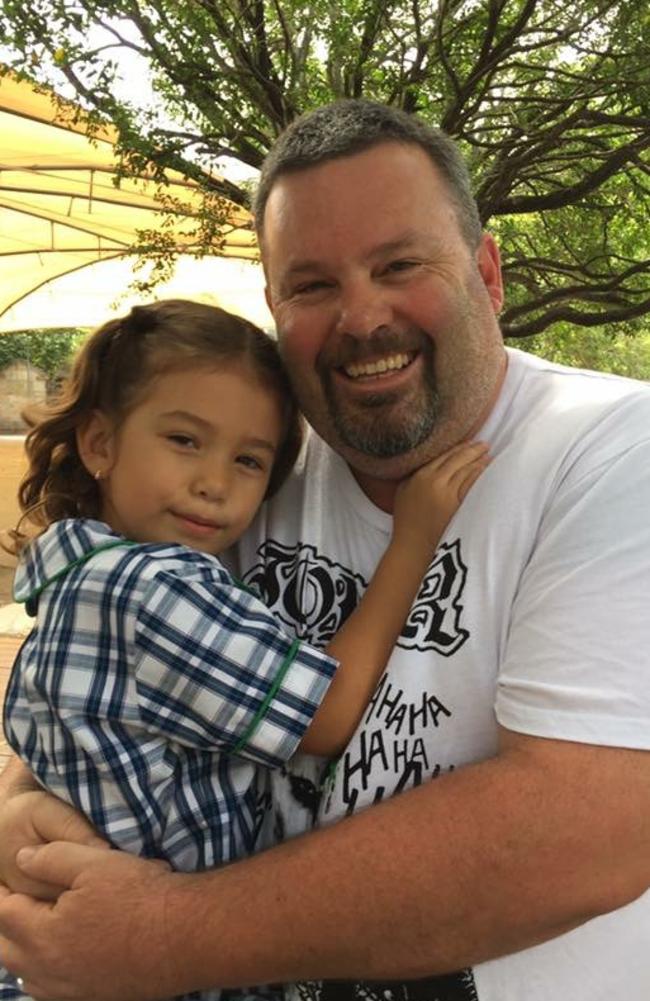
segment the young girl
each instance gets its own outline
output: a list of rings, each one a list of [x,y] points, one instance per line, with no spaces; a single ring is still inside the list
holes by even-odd
[[[220,865],[255,850],[268,769],[279,767],[298,749],[332,757],[347,744],[381,675],[447,522],[487,461],[484,445],[460,446],[417,472],[398,491],[392,540],[360,604],[324,652],[289,636],[262,603],[230,575],[218,557],[243,534],[265,497],[277,490],[293,466],[301,440],[299,417],[273,341],[249,323],[213,307],[179,300],[134,308],[128,317],[107,323],[86,342],[57,404],[30,431],[26,444],[30,467],[20,491],[21,508],[43,532],[30,542],[14,533],[22,552],[15,585],[16,600],[25,602],[37,624],[17,656],[6,698],[4,724],[8,741],[45,787],[75,805],[117,847],[166,861],[185,871]]]

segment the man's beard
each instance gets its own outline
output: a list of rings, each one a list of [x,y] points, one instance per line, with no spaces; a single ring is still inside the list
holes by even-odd
[[[339,400],[331,380],[325,371],[321,377],[330,418],[342,444],[371,457],[380,458],[390,458],[402,455],[416,448],[427,440],[439,420],[442,411],[440,395],[436,386],[432,356],[428,357],[425,362],[420,394],[410,407],[401,402],[399,394],[378,392],[348,410]],[[395,406],[398,412],[394,417],[392,411]],[[424,350],[430,356],[432,352]]]

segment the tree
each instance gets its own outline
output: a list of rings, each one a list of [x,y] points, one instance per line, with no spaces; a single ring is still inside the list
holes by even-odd
[[[15,361],[20,360],[28,361],[45,374],[49,380],[53,380],[65,371],[73,355],[89,332],[78,328],[50,328],[18,331],[0,335],[0,370]]]
[[[510,342],[511,346],[522,348],[547,360],[568,366],[612,373],[626,377],[650,382],[650,332],[640,332],[635,337],[622,333],[614,333],[598,329],[560,325],[552,330],[521,340]]]
[[[31,0],[3,0],[0,30],[16,57],[11,61],[41,79],[65,79],[89,109],[112,120],[119,130],[126,165],[151,160],[163,175],[166,167],[178,168],[199,180],[211,194],[223,194],[246,205],[249,192],[234,184],[212,180],[203,169],[225,154],[256,168],[276,136],[297,114],[333,98],[364,95],[393,103],[442,127],[458,140],[470,160],[482,220],[496,230],[503,246],[509,299],[502,318],[505,334],[516,337],[538,333],[561,321],[587,327],[616,324],[631,332],[650,310],[650,240],[647,223],[650,207],[650,10],[643,0],[451,0],[307,0]],[[155,97],[145,105],[131,97],[117,98],[118,52],[139,54],[150,64]]]

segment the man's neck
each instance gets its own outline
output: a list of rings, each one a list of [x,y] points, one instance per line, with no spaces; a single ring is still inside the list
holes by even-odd
[[[400,480],[395,480],[379,479],[352,469],[350,470],[363,492],[373,504],[386,513],[392,514],[394,506],[395,494],[399,485]]]

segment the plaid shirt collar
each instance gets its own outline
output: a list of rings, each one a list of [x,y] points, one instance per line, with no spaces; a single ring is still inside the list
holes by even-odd
[[[30,543],[21,556],[14,582],[14,600],[19,603],[25,603],[28,614],[35,615],[38,597],[47,586],[63,576],[73,568],[85,562],[97,553],[111,547],[135,545],[111,530],[109,526],[99,521],[67,519],[55,523]]]

